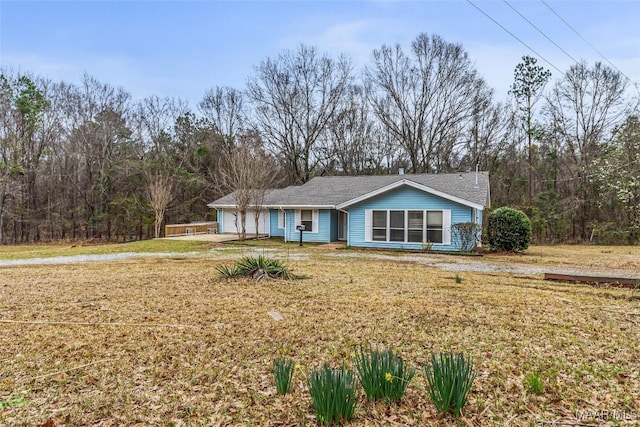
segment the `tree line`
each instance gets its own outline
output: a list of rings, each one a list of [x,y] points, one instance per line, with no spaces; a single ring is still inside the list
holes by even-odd
[[[160,236],[162,223],[213,219],[206,203],[232,191],[259,204],[266,188],[303,183],[318,175],[390,174],[403,168],[410,173],[440,173],[480,169],[490,171],[492,206],[517,206],[531,217],[535,242],[565,242],[638,243],[640,239],[640,128],[637,97],[633,84],[618,71],[601,64],[574,63],[562,76],[554,76],[529,55],[516,65],[508,100],[499,100],[477,70],[463,47],[435,35],[419,34],[407,50],[398,45],[385,45],[373,51],[369,62],[359,71],[347,55],[334,57],[304,45],[259,62],[243,88],[212,87],[194,108],[178,98],[152,96],[136,101],[126,90],[85,75],[81,83],[59,82],[29,74],[0,70],[0,243],[17,243],[73,239],[129,240]]]

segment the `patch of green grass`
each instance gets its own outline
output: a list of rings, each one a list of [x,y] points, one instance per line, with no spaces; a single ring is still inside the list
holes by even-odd
[[[154,239],[121,244],[110,243],[91,245],[85,245],[81,243],[64,245],[60,244],[41,244],[0,246],[0,259],[26,259],[93,254],[112,254],[128,252],[142,253],[147,252],[153,253],[164,252],[172,252],[179,253],[205,251],[213,246],[209,242],[184,240]]]
[[[263,247],[284,247],[288,244],[280,238],[258,239],[258,240],[250,238],[243,240],[235,240],[224,242],[225,245],[232,246],[240,246]]]
[[[459,274],[456,274],[455,279],[456,284],[461,284],[463,279],[462,278]]]
[[[529,393],[539,395],[544,392],[544,388],[543,381],[539,372],[531,372],[524,376],[524,384],[525,388]]]
[[[17,396],[4,400],[0,401],[0,410],[1,410],[8,407],[14,407],[23,406],[27,404],[28,400],[21,396]]]

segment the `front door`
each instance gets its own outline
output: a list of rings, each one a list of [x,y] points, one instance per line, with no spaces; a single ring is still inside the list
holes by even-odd
[[[338,211],[338,240],[346,241],[347,239],[348,227],[348,214],[342,211]]]

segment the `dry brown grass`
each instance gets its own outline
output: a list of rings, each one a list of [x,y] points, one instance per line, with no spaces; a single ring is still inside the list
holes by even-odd
[[[552,266],[561,266],[599,270],[626,270],[637,273],[635,275],[640,277],[640,246],[611,246],[575,245],[541,246],[533,245],[522,255],[489,254],[485,259],[492,261],[514,262],[532,264],[544,264]]]
[[[0,270],[0,318],[28,323],[0,323],[0,402],[17,401],[0,410],[0,425],[36,425],[51,419],[58,425],[314,425],[303,375],[296,373],[292,395],[276,396],[270,361],[281,353],[296,360],[306,370],[323,361],[337,364],[350,361],[354,347],[361,343],[384,343],[399,351],[408,361],[421,365],[431,352],[443,350],[465,351],[474,357],[479,374],[471,393],[465,416],[461,420],[439,419],[424,390],[424,375],[417,373],[401,406],[371,405],[361,400],[352,425],[419,425],[530,426],[537,420],[575,419],[575,410],[640,411],[640,333],[640,312],[637,295],[628,290],[548,283],[533,279],[504,275],[462,273],[463,284],[455,284],[454,274],[417,265],[386,261],[325,259],[320,255],[293,264],[294,271],[312,276],[300,282],[225,281],[216,279],[215,260],[152,260],[70,266],[7,268]],[[540,371],[546,390],[541,396],[526,394],[522,378],[532,371]],[[277,323],[266,314],[272,309],[281,312],[286,320]],[[57,324],[29,323],[54,320]]]

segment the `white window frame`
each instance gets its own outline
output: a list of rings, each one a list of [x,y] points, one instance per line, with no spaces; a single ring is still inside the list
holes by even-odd
[[[405,212],[406,217],[405,238],[405,243],[424,243],[426,235],[426,211],[418,209],[407,209]],[[422,224],[420,229],[422,236],[421,241],[417,242],[409,241],[409,230],[416,231],[418,230],[414,228],[410,230],[409,223],[409,212],[422,212]]]
[[[436,245],[443,245],[445,241],[445,217],[444,210],[426,210],[424,213],[423,224],[424,222],[423,235],[423,242],[427,242],[428,231],[440,230],[442,234],[442,242],[430,242],[431,244]],[[431,212],[440,212],[442,217],[442,224],[439,229],[434,227],[429,227],[428,220],[428,214]]]
[[[387,242],[394,243],[407,243],[407,210],[397,209],[389,209],[387,212]],[[391,228],[391,212],[402,212],[403,228]],[[391,230],[397,231],[402,230],[403,232],[403,240],[391,240]]]
[[[423,244],[427,242],[427,217],[429,212],[442,212],[442,242],[430,242],[435,246],[446,246],[451,244],[451,210],[445,209],[366,209],[365,212],[365,242],[397,244],[399,243],[406,244]],[[419,211],[423,212],[422,242],[408,242],[408,236],[409,227],[408,220],[408,216],[410,211],[414,212]],[[391,211],[404,211],[404,241],[390,241],[390,231]],[[373,212],[378,211],[386,212],[386,240],[373,240]]]
[[[284,211],[282,210],[278,210],[278,219],[277,228],[280,229],[285,229],[286,225],[286,216]]]
[[[319,231],[319,209],[296,209],[295,214],[295,225],[301,225],[301,210],[308,210],[312,211],[312,230],[305,230],[304,233],[312,233],[317,234]]]
[[[370,229],[371,241],[380,242],[387,242],[389,239],[389,212],[386,210],[377,210],[377,209],[371,211],[371,222]],[[374,235],[374,228],[381,229],[383,228],[381,227],[374,227],[374,223],[373,216],[374,211],[378,211],[385,212],[385,225],[384,229],[385,233],[385,240],[378,240],[373,237]]]

